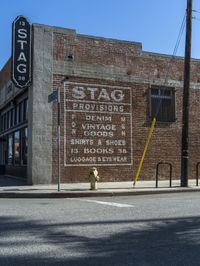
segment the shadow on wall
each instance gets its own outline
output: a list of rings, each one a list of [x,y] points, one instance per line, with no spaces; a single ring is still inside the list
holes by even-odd
[[[17,265],[27,265],[31,266],[40,265],[54,265],[87,266],[114,265],[119,266],[132,265],[136,266],[163,265],[171,266],[178,265],[183,266],[200,265],[199,255],[200,253],[200,217],[181,218],[171,219],[139,220],[128,220],[97,222],[63,223],[57,224],[47,223],[43,221],[30,221],[26,219],[13,217],[0,217],[0,265],[8,266]],[[122,229],[120,233],[111,234],[110,236],[102,235],[95,237],[95,230],[101,230],[106,227],[108,231],[112,232],[112,228],[116,228],[118,225]],[[93,230],[94,236],[87,236],[88,230]],[[82,236],[79,232],[85,232]]]

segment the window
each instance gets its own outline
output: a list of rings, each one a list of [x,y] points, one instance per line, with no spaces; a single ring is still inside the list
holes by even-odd
[[[9,129],[9,124],[10,116],[10,112],[7,112],[6,115],[6,129]]]
[[[13,127],[13,117],[14,109],[11,109],[10,114],[10,127]]]
[[[3,115],[1,115],[0,122],[0,132],[3,132],[4,131],[3,120]]]
[[[22,122],[22,118],[23,106],[22,107],[23,102],[20,102],[18,108],[18,123],[21,123]]]
[[[22,131],[22,161],[23,165],[27,165],[27,160],[28,144],[28,128],[24,128]]]
[[[6,130],[6,112],[3,116],[3,117],[4,122],[3,120],[4,130]]]
[[[15,106],[14,111],[14,125],[17,125],[18,121],[17,123],[18,109],[17,107],[19,106]]]
[[[0,132],[6,131],[7,130],[13,127],[23,123],[27,122],[28,118],[28,98],[25,98],[25,99],[18,104],[17,104],[9,110],[0,115]]]
[[[14,134],[14,164],[16,165],[20,165],[20,131],[16,131]]]
[[[28,113],[27,115],[28,109],[28,99],[25,99],[23,103],[23,121],[26,121],[28,118]]]
[[[11,165],[17,166],[24,165],[24,166],[27,165],[28,151],[28,128],[26,127],[12,133],[8,135],[7,140],[6,159],[6,164]]]
[[[12,165],[13,163],[13,135],[11,134],[9,135],[8,136],[8,156],[7,161],[8,165]]]
[[[150,116],[151,118],[156,117],[157,121],[164,122],[174,122],[175,120],[175,93],[173,88],[163,87],[154,87],[150,88]]]

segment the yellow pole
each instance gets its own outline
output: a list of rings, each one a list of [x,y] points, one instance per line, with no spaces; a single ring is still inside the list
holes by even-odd
[[[152,121],[152,122],[149,132],[148,136],[144,149],[140,162],[136,175],[134,179],[134,183],[133,185],[135,186],[141,170],[144,159],[147,151],[150,140],[155,126],[156,120],[155,116]]]

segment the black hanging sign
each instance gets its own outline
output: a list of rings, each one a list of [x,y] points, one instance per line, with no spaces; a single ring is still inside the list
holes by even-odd
[[[21,89],[27,87],[31,82],[31,26],[30,24],[25,17],[21,16],[18,16],[14,21],[12,25],[12,57],[11,76],[12,80],[16,87],[21,88]]]

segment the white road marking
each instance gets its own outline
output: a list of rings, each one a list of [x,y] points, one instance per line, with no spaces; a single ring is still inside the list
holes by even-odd
[[[134,206],[135,205],[125,204],[118,203],[112,202],[103,202],[105,201],[92,200],[80,199],[80,201],[87,202],[95,203],[103,205],[114,206],[112,207],[127,208],[133,208]]]

